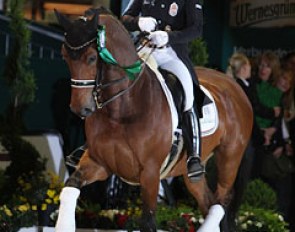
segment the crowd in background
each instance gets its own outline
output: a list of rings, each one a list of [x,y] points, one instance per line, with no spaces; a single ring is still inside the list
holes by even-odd
[[[254,117],[252,137],[245,155],[245,157],[252,166],[250,177],[252,179],[260,178],[271,186],[277,195],[277,204],[278,210],[290,224],[291,230],[293,226],[294,214],[292,211],[295,202],[292,196],[295,194],[294,183],[294,158],[293,154],[295,142],[294,140],[295,130],[294,84],[295,82],[295,52],[291,52],[281,59],[269,50],[256,57],[248,58],[244,53],[234,53],[230,58],[227,74],[233,77],[242,88],[248,97],[253,109]]]

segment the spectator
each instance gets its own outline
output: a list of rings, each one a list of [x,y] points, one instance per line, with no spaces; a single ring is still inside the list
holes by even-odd
[[[242,88],[248,97],[250,101],[253,108],[254,116],[259,115],[259,116],[274,119],[279,116],[281,111],[280,107],[276,107],[272,108],[264,105],[259,101],[256,89],[256,84],[255,79],[251,78],[251,66],[249,60],[245,54],[239,53],[234,53],[229,60],[229,64],[227,74],[231,75],[237,82]],[[252,136],[250,143],[246,152],[249,162],[252,162],[253,167],[252,174],[252,178],[259,177],[260,162],[261,164],[259,157],[254,156],[255,149],[260,149],[265,143],[264,133],[260,128],[257,123],[256,118],[254,118]]]
[[[264,105],[272,108],[280,106],[280,99],[281,93],[272,84],[275,78],[279,75],[280,65],[278,57],[274,53],[270,52],[264,52],[258,59],[258,64],[256,68],[256,73],[255,77],[257,93],[259,101]],[[265,133],[268,138],[269,139],[275,131],[275,127],[278,126],[274,124],[274,117],[263,117],[259,115],[256,115],[256,119],[258,124],[260,128],[265,130]],[[276,123],[280,125],[280,120],[277,120]],[[269,143],[269,141],[266,142]]]
[[[287,55],[283,57],[282,62],[282,67],[285,69],[289,70],[293,72],[294,75],[295,73],[295,51],[288,53]]]
[[[284,100],[286,105],[285,118],[289,128],[291,137],[290,138],[292,142],[293,146],[293,149],[295,149],[295,94],[294,90],[295,78],[295,52],[289,52],[282,60],[282,67],[284,70],[288,70],[292,72],[293,76],[293,82],[292,80],[291,88]]]
[[[279,210],[285,218],[286,221],[289,221],[289,216],[292,192],[292,173],[287,173],[284,177],[278,178],[267,178],[266,180],[273,188],[276,191],[278,200],[278,208]],[[293,155],[293,151],[292,147],[290,143],[290,138],[288,129],[287,129],[284,117],[282,117],[281,124],[280,126],[276,128],[276,131],[272,137],[271,142],[269,148],[273,156],[278,159],[284,155],[289,157]],[[273,84],[277,89],[280,94],[278,94],[279,99],[283,108],[287,107],[286,106],[286,100],[292,88],[293,80],[292,72],[286,70],[282,70],[277,78],[275,78]],[[288,162],[292,162],[290,158]]]
[[[289,128],[290,133],[290,137],[291,143],[293,147],[293,152],[295,148],[295,109],[294,105],[295,97],[294,85],[295,79],[295,51],[292,52],[288,53],[282,60],[282,65],[283,69],[290,70],[293,74],[293,80],[292,89],[289,94],[289,100],[285,100],[287,101],[287,106],[286,111],[287,109],[286,121]],[[294,210],[292,211],[291,209],[290,220],[290,231],[295,231],[295,212]],[[293,172],[292,181],[292,191],[293,191],[292,195],[294,195],[295,193],[295,175]],[[295,200],[293,197],[292,200],[290,208],[294,208],[295,206]],[[294,161],[294,154],[293,156],[293,163]]]
[[[265,52],[259,59],[256,78],[258,82],[257,89],[258,97],[263,104],[270,107],[279,106],[284,107],[284,102],[283,100],[287,95],[291,87],[291,77],[290,72],[283,70],[281,71],[279,67],[279,61],[277,56],[270,52]],[[292,150],[286,140],[289,136],[288,130],[286,129],[283,118],[283,110],[280,117],[275,120],[267,118],[256,116],[259,127],[264,130],[267,140],[265,149],[258,156],[266,158],[272,156],[277,160],[284,155],[292,155]],[[275,174],[275,170],[271,170],[274,174],[269,175],[263,172],[263,180],[267,182],[274,189],[277,194],[278,204],[278,208],[288,222],[289,215],[288,213],[291,200],[291,175],[279,176]],[[263,171],[266,164],[264,159],[261,165]]]
[[[277,91],[281,94],[278,94],[279,100],[281,101],[281,105],[284,110],[283,111],[284,113],[287,106],[288,106],[288,102],[289,96],[292,91],[293,83],[293,79],[292,72],[287,70],[281,70],[280,75],[275,79],[274,80],[273,84],[277,89]],[[287,155],[291,155],[292,151],[292,147],[291,149],[290,144],[289,138],[290,139],[288,128],[286,126],[286,118],[289,118],[284,116],[281,121],[282,122],[281,126],[277,128],[277,130],[272,139],[272,141],[277,140],[275,143],[277,147],[281,147],[286,146],[280,150],[286,149]],[[274,137],[277,136],[278,138]]]

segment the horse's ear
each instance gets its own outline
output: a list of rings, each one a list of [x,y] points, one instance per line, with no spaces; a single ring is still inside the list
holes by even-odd
[[[68,30],[71,24],[70,20],[67,17],[60,13],[55,9],[54,10],[55,14],[59,23],[64,29],[66,31]]]
[[[94,15],[91,20],[92,27],[95,29],[97,29],[98,21],[99,14],[98,10],[95,10],[94,13]]]

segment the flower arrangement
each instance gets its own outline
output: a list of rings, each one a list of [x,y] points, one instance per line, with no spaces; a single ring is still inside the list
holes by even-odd
[[[0,231],[4,231],[17,232],[20,227],[24,227],[36,225],[40,225],[40,213],[48,211],[54,205],[54,213],[55,217],[53,217],[50,225],[54,225],[56,219],[59,194],[63,184],[58,177],[51,173],[47,173],[47,175],[33,176],[29,180],[27,176],[23,176],[18,179],[19,186],[14,197],[14,201],[0,207]],[[102,209],[100,205],[79,201],[76,213],[76,222],[78,227],[83,228],[116,229],[121,229],[129,231],[138,230],[140,219],[142,213],[141,209],[142,203],[140,200],[135,201],[127,200],[127,206],[123,209]],[[267,208],[261,208],[250,204],[252,198],[248,192],[249,195],[240,209],[236,218],[237,232],[267,231],[278,232],[288,232],[287,225],[282,216],[275,211]],[[198,210],[186,203],[182,203],[175,208],[171,208],[164,204],[159,204],[157,210],[156,219],[157,227],[166,231],[189,232],[196,231],[204,221],[204,219]],[[252,193],[256,191],[251,188],[260,184],[260,181],[256,181],[249,185]],[[268,188],[263,183],[262,188]],[[271,199],[275,199],[270,193]],[[46,218],[49,219],[49,214]]]
[[[35,175],[32,173],[29,175],[23,175],[18,178],[18,187],[16,193],[14,197],[15,200],[19,200],[23,204],[29,204],[33,210],[39,210],[43,211],[47,210],[50,205],[59,206],[59,196],[60,192],[64,185],[60,180],[59,177],[51,172],[48,172],[43,175]]]
[[[237,219],[237,223],[239,230],[237,231],[250,231],[278,231],[287,232],[288,230],[287,228],[288,224],[286,223],[281,215],[271,210],[267,210],[259,208],[243,207],[240,211],[238,216]]]
[[[158,227],[165,229],[163,230],[174,231],[189,232],[196,231],[197,229],[201,224],[204,220],[202,216],[198,210],[192,208],[192,207],[182,204],[175,208],[169,208],[163,205],[163,206],[158,207],[156,219]]]
[[[247,187],[244,199],[237,216],[236,223],[237,227],[235,231],[240,232],[267,231],[278,232],[287,232],[288,225],[280,214],[275,209],[276,196],[271,188],[262,181],[258,179],[250,182]],[[112,229],[124,229],[129,231],[138,230],[141,213],[141,207],[142,203],[138,200],[134,203],[128,199],[126,208],[121,210],[115,209],[104,210],[97,207],[97,211],[93,210],[89,213],[89,209],[96,209],[92,206],[82,207],[79,210],[78,215],[86,211],[88,215],[91,215],[95,222],[92,222],[93,228]],[[191,206],[190,202],[184,201],[183,203],[178,205],[177,208],[172,208],[163,204],[158,205],[156,219],[157,227],[163,230],[170,231],[177,231],[186,232],[195,231],[200,227],[204,220],[204,219],[198,210],[195,209],[198,207]],[[86,221],[84,217],[83,222],[85,223]]]
[[[29,227],[34,225],[37,220],[37,216],[36,212],[32,211],[30,206],[28,204],[24,204],[22,205],[13,206],[9,205],[4,205],[0,207],[0,231],[2,232],[3,231],[16,232],[18,231],[20,227]]]
[[[87,210],[88,219],[83,218],[84,227],[86,222],[88,223],[86,227],[90,228],[113,229],[121,229],[129,231],[139,230],[139,221],[141,214],[140,208],[136,207],[129,207],[125,210],[111,209],[107,210],[91,211]],[[165,231],[184,232],[191,232],[195,231],[200,227],[204,220],[204,219],[198,210],[192,209],[191,207],[183,205],[176,208],[172,208],[162,205],[158,207],[156,217],[157,227]],[[236,221],[237,223],[237,232],[269,231],[276,232],[288,232],[287,224],[281,215],[273,211],[269,210],[252,208],[247,206],[248,207],[242,207],[239,213]],[[84,209],[80,209],[78,214],[83,213]],[[93,227],[88,227],[90,222]],[[78,219],[78,226],[81,223]]]
[[[60,181],[58,176],[52,173],[48,172],[41,175],[34,175],[34,173],[30,173],[30,175],[22,175],[17,179],[18,185],[12,198],[8,203],[0,207],[0,231],[8,231],[12,232],[17,231],[21,227],[29,227],[35,225],[44,225],[48,226],[54,224],[54,221],[50,220],[49,214],[55,211],[59,204],[59,194],[63,186],[63,182]]]
[[[108,229],[122,229],[130,231],[138,230],[140,218],[142,213],[141,208],[137,205],[130,205],[125,209],[120,210],[116,209],[100,209],[96,211],[99,207],[91,206],[87,209],[79,208],[76,212],[77,225],[81,227]],[[195,231],[198,227],[203,221],[203,219],[198,211],[194,212],[191,208],[183,205],[176,208],[170,208],[164,205],[160,205],[157,210],[156,219],[157,227],[167,231],[175,231],[188,232]]]

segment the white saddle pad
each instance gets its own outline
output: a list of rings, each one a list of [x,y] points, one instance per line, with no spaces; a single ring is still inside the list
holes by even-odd
[[[216,130],[218,126],[219,122],[218,113],[215,103],[215,101],[211,94],[205,87],[201,86],[200,87],[203,91],[210,99],[212,101],[211,103],[204,106],[202,108],[203,117],[200,120],[200,124],[202,135],[202,137],[207,136],[213,134]]]

